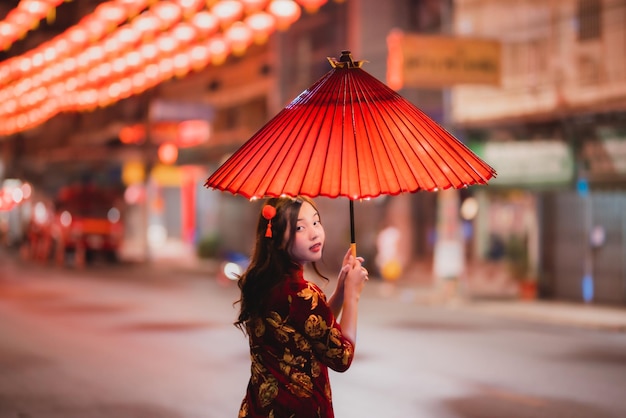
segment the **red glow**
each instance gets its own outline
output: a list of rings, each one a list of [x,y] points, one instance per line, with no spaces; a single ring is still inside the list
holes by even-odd
[[[178,157],[178,148],[175,144],[171,143],[164,143],[159,146],[158,151],[158,156],[160,161],[165,164],[169,165],[175,163]]]

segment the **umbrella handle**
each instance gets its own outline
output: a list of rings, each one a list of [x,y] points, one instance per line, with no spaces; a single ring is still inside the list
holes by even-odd
[[[350,246],[352,256],[356,258],[356,243],[355,234],[354,213],[354,202],[350,198],[349,202],[350,224],[351,245]]]

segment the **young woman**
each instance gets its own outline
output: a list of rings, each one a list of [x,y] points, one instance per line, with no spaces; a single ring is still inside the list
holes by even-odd
[[[358,303],[368,272],[361,264],[363,259],[346,252],[335,293],[327,300],[320,288],[303,278],[303,266],[311,262],[315,272],[322,277],[315,264],[322,257],[325,235],[316,206],[313,201],[305,197],[268,199],[258,222],[256,243],[250,265],[238,282],[241,292],[239,317],[235,324],[248,335],[251,359],[251,376],[238,417],[307,418],[334,418],[328,368],[342,372],[350,367],[354,354],[356,338]]]

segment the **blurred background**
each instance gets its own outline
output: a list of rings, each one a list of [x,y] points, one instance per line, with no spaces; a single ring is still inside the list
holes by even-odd
[[[488,186],[377,198],[355,204],[358,248],[377,278],[391,283],[410,282],[423,289],[447,289],[470,297],[546,299],[626,306],[626,0],[349,0],[113,1],[11,0],[0,3],[0,240],[3,253],[41,265],[88,268],[95,263],[155,263],[166,259],[190,264],[234,259],[241,264],[250,253],[261,203],[203,188],[204,181],[220,164],[296,96],[331,69],[327,59],[350,49],[355,60],[365,60],[363,69],[396,90],[457,137],[499,172]],[[316,199],[328,234],[324,267],[334,271],[349,243],[348,200]]]

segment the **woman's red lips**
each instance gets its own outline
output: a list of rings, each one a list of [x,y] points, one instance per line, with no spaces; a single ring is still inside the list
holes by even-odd
[[[314,252],[317,252],[321,250],[321,244],[319,243],[317,244],[316,244],[310,247],[310,250]]]

